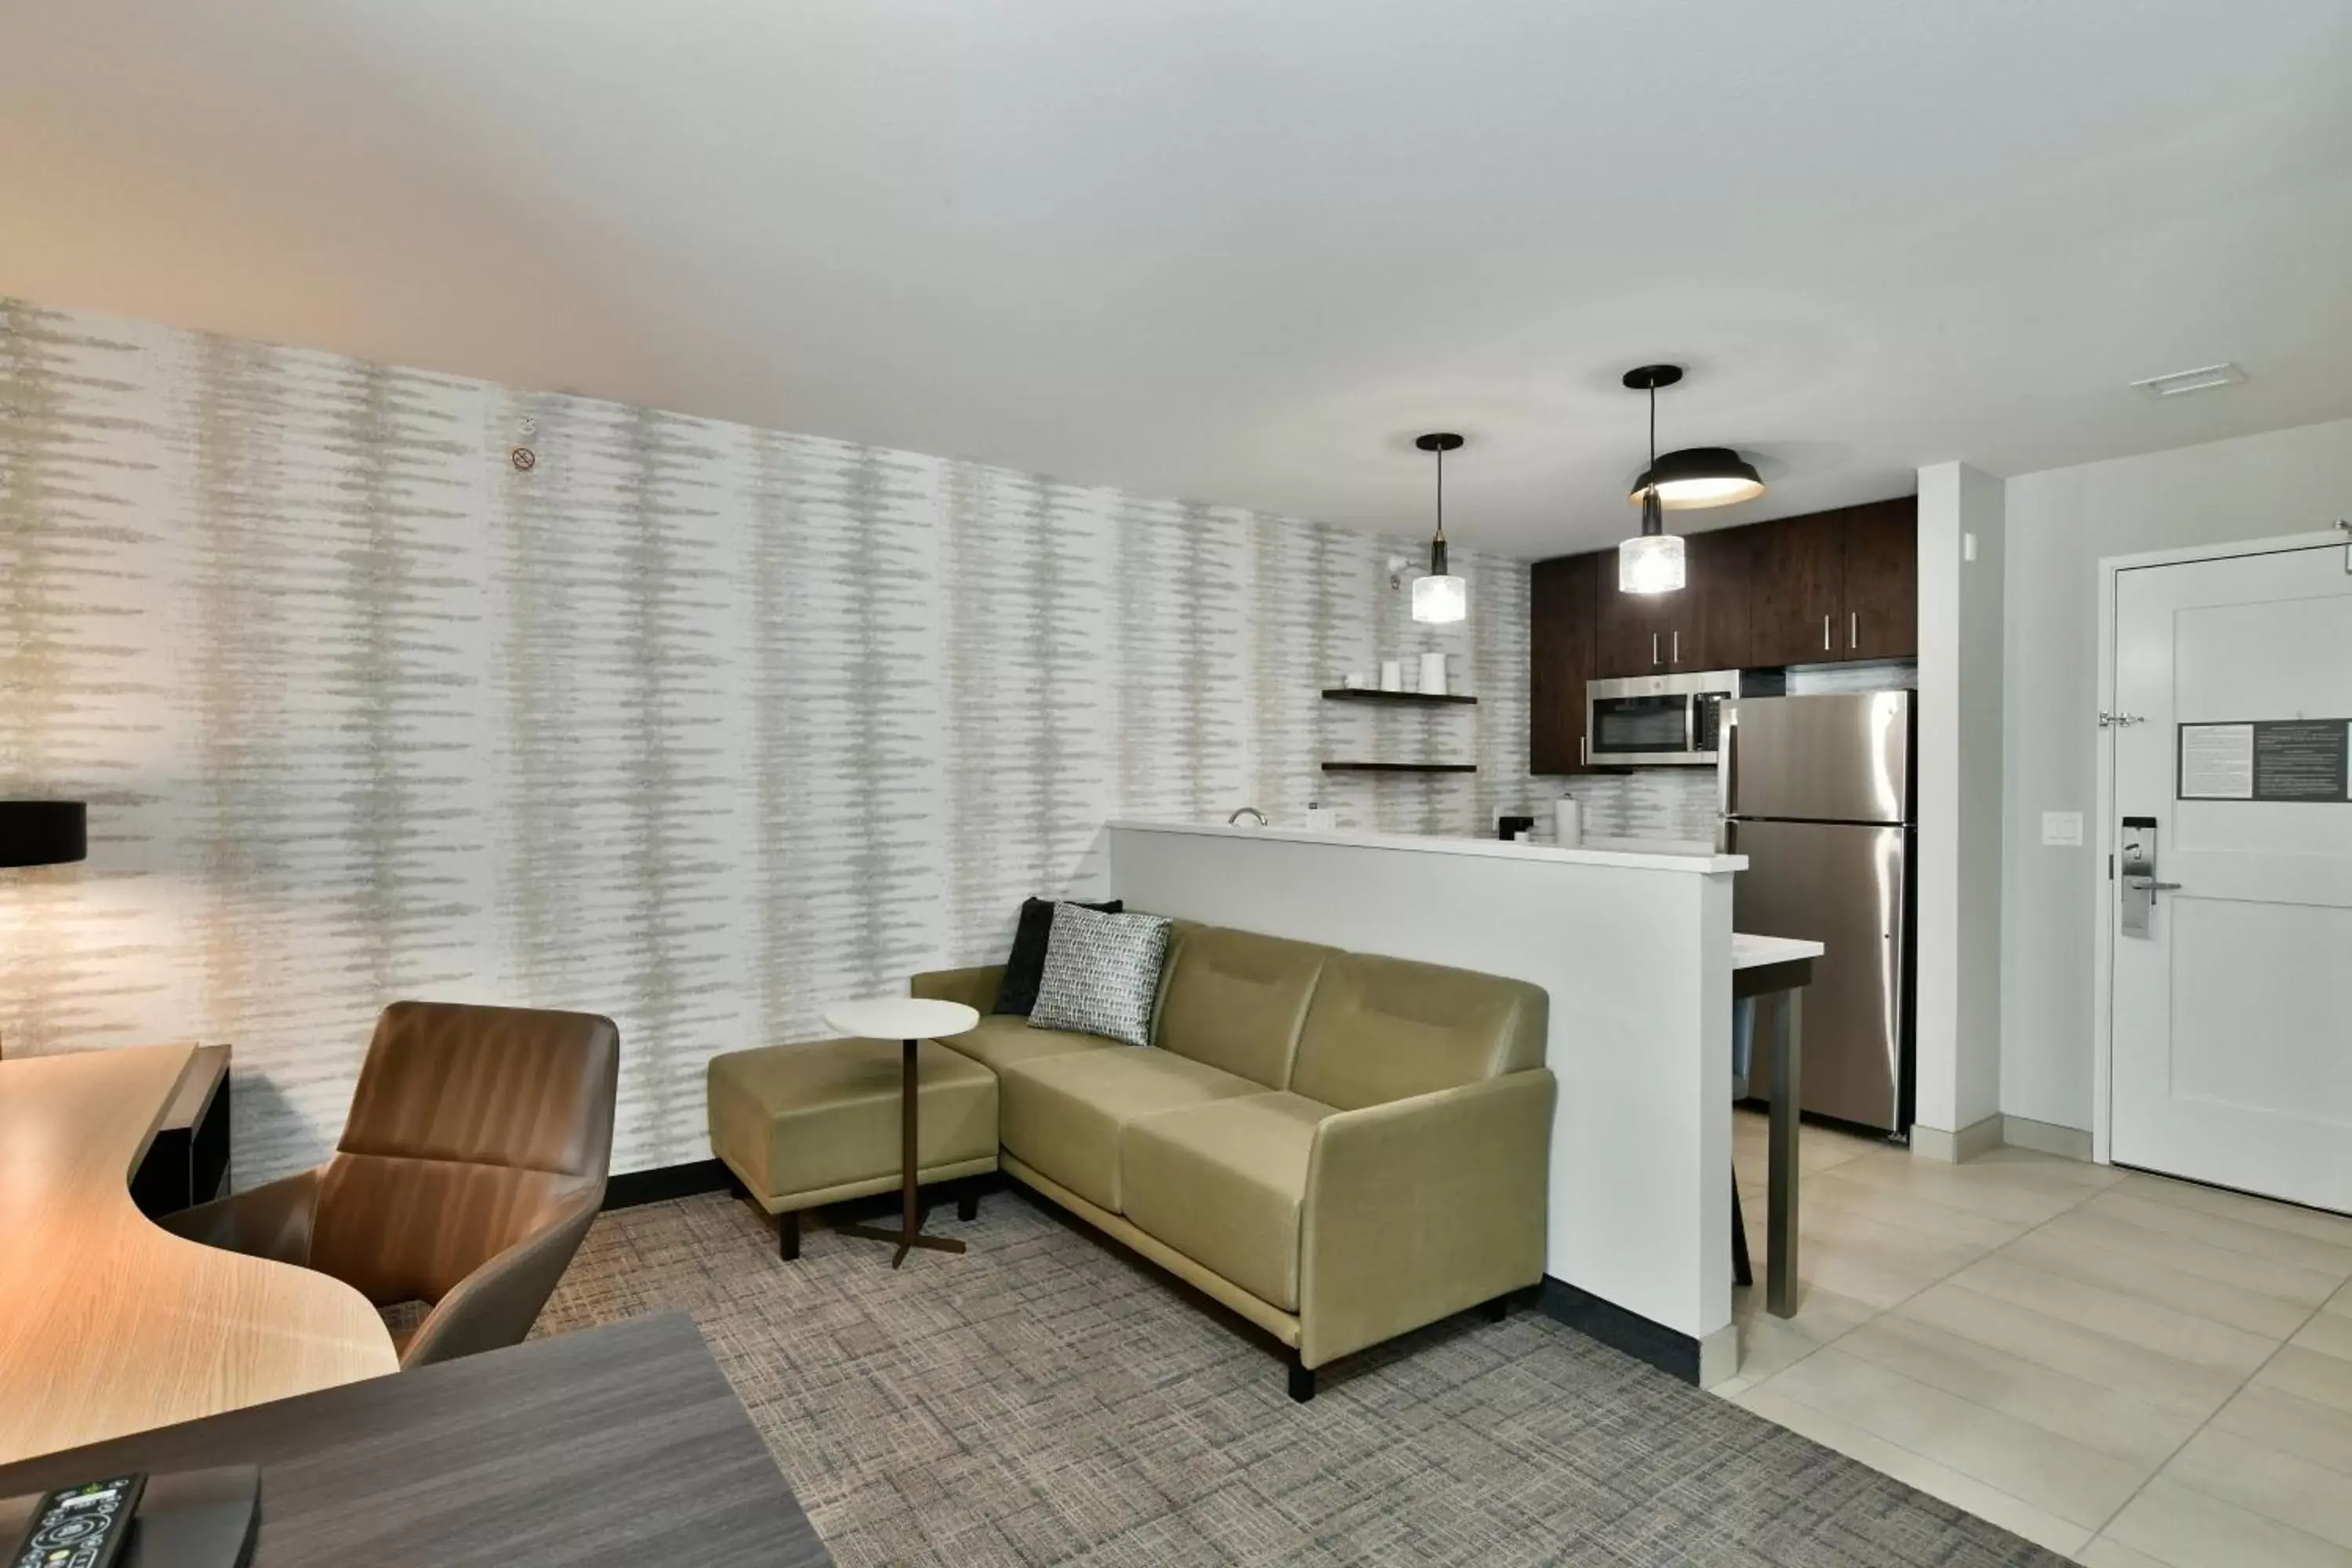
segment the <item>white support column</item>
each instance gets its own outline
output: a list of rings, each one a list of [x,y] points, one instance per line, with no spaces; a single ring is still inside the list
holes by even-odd
[[[2000,479],[1957,462],[1919,469],[1918,563],[1919,690],[1916,814],[1916,1089],[1914,1152],[1946,1159],[1964,1158],[1998,1139],[2000,1003],[2000,898],[2003,772],[2002,752],[2004,487]]]

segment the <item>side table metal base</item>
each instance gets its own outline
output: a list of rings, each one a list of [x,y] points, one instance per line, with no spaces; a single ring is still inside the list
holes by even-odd
[[[922,1230],[924,1213],[919,1198],[918,1128],[918,1040],[906,1038],[902,1043],[902,1222],[898,1230],[863,1225],[835,1226],[835,1235],[896,1244],[898,1249],[891,1265],[895,1268],[902,1265],[910,1251],[917,1247],[953,1254],[964,1253],[967,1245],[959,1239],[925,1234]]]

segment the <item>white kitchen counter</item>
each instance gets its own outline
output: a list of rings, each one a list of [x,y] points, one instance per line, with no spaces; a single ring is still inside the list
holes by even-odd
[[[1826,952],[1825,943],[1813,941],[1735,932],[1732,937],[1732,968],[1739,970],[1824,956]]]
[[[1500,838],[1378,833],[1353,829],[1315,829],[1286,826],[1252,826],[1125,820],[1107,824],[1113,830],[1340,845],[1430,854],[1540,861],[1568,865],[1603,866],[1691,874],[1708,874],[1744,869],[1748,863],[1745,856],[1717,854],[1702,846],[1684,847],[1680,842],[1626,839],[1599,840],[1575,849]]]

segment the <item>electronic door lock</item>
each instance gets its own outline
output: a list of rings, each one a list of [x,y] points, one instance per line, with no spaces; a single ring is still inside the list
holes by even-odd
[[[2158,893],[2179,891],[2182,884],[2160,880],[2156,876],[2158,825],[2154,817],[2129,816],[2123,818],[2119,841],[2120,929],[2122,935],[2145,939],[2151,935],[2151,919]]]

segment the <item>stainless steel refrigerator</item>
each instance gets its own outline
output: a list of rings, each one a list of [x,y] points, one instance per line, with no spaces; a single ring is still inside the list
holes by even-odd
[[[1914,692],[1741,698],[1718,762],[1726,849],[1749,858],[1735,886],[1735,927],[1741,931],[1818,940],[1827,945],[1801,1002],[1801,1107],[1806,1111],[1893,1132],[1905,1131],[1911,1119],[1915,697]],[[1759,1000],[1750,1083],[1769,1083],[1774,997]]]

